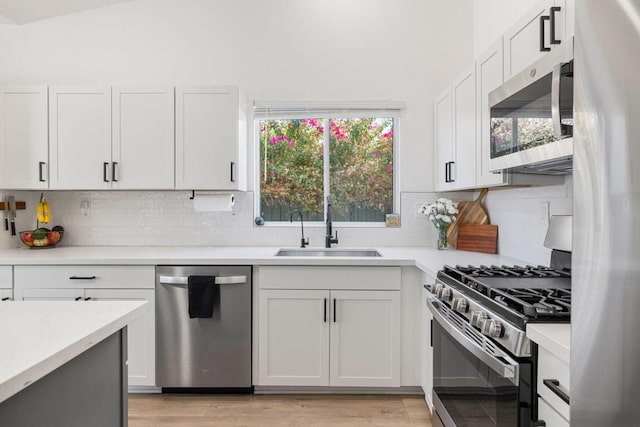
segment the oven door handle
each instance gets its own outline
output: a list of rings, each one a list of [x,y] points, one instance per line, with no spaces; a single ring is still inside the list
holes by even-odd
[[[519,364],[504,354],[500,357],[510,363],[505,363],[496,357],[488,353],[480,346],[475,342],[466,337],[462,331],[447,320],[440,312],[437,306],[440,302],[434,297],[430,297],[428,307],[432,313],[434,318],[446,332],[447,332],[461,345],[467,350],[497,373],[503,378],[507,379],[518,386],[519,378]]]

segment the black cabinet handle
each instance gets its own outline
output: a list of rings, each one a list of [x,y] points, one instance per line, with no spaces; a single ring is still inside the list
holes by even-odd
[[[543,384],[549,388],[552,392],[562,399],[565,403],[570,404],[570,397],[564,391],[560,389],[560,384],[558,380],[552,379],[543,379]]]
[[[96,279],[96,276],[70,276],[69,279],[72,280],[92,280]]]
[[[76,296],[75,301],[78,301],[82,299],[82,297],[78,296],[80,297],[77,297]]]
[[[103,181],[105,182],[109,182],[107,175],[108,171],[107,173],[109,163],[108,162],[104,162],[103,165]]]
[[[87,301],[91,300],[91,297],[88,297],[84,298],[85,301]]]
[[[456,162],[453,161],[449,162],[449,182],[455,182],[455,179],[453,179],[452,174],[452,167],[455,163]]]
[[[324,298],[324,321],[326,324],[327,320],[327,298]]]
[[[231,182],[235,182],[234,174],[234,170],[235,162],[230,162],[230,180]]]
[[[43,167],[45,164],[45,162],[40,161],[39,164],[39,182],[45,182],[44,176],[43,173]]]
[[[333,302],[333,322],[336,323],[336,300],[334,297]]]
[[[1,301],[7,301],[11,299],[9,297],[5,297],[1,299],[3,300]]]
[[[116,167],[118,163],[116,162],[112,162],[112,181],[114,182],[118,182],[116,175]]]
[[[540,52],[547,52],[551,50],[551,49],[545,46],[545,38],[544,34],[545,26],[545,21],[550,21],[550,16],[541,16],[540,19],[540,35],[539,33],[540,41]]]
[[[546,427],[546,422],[541,420],[537,420],[539,421],[533,421],[531,425],[531,427]]]
[[[560,44],[561,40],[556,39],[556,13],[560,12],[561,11],[561,7],[555,6],[550,8],[550,44],[554,45],[556,44]]]
[[[449,162],[446,162],[445,165],[445,183],[449,183]]]

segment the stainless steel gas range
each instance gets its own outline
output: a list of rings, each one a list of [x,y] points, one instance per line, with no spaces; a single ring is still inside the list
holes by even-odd
[[[435,285],[424,285],[431,292],[427,304],[433,315],[431,330],[433,353],[433,381],[434,425],[449,427],[459,426],[498,427],[529,426],[537,419],[536,396],[536,371],[537,347],[526,337],[525,329],[528,322],[568,322],[570,318],[571,284],[570,271],[537,266],[506,266],[454,267],[446,266],[438,273]]]

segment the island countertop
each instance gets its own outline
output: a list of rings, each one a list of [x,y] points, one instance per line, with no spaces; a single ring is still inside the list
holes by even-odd
[[[0,340],[3,344],[0,353],[0,402],[4,401],[124,327],[133,320],[144,313],[146,302],[140,301],[92,301],[80,304],[74,301],[17,301],[0,304]]]

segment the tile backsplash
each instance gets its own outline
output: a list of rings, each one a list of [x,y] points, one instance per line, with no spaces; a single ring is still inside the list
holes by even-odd
[[[510,256],[534,264],[549,265],[551,249],[544,248],[543,244],[548,225],[548,220],[544,218],[544,207],[548,206],[548,215],[570,215],[573,211],[572,205],[573,199],[573,181],[572,176],[566,176],[564,184],[546,186],[517,188],[491,189],[485,199],[484,204],[491,223],[499,225],[498,250],[500,254]]]
[[[63,245],[91,246],[96,245],[120,246],[125,245],[173,246],[297,246],[300,238],[300,229],[297,223],[274,227],[258,227],[253,225],[254,211],[253,206],[254,194],[236,192],[235,215],[227,212],[199,213],[194,211],[189,191],[49,191],[44,193],[52,206],[53,224],[60,224],[66,228]],[[564,184],[551,186],[495,189],[490,190],[483,203],[492,224],[499,225],[499,254],[510,256],[530,263],[548,265],[551,251],[543,246],[548,222],[541,217],[541,206],[548,204],[550,214],[572,214],[572,176],[567,176]],[[400,196],[400,228],[370,227],[335,227],[339,234],[339,247],[416,246],[434,247],[437,239],[436,230],[426,218],[415,214],[420,203],[430,203],[440,196],[458,200],[473,200],[479,193],[462,192],[448,193],[402,192]],[[35,228],[35,208],[40,195],[39,191],[11,191],[16,199],[27,201],[27,210],[19,212],[16,220],[18,231]],[[309,237],[311,247],[323,247],[325,227],[305,224],[305,236]],[[0,235],[0,248],[20,247],[21,243],[3,231]],[[83,215],[83,202],[88,202],[87,216]]]
[[[65,226],[63,245],[88,246],[119,246],[123,245],[178,246],[297,246],[300,238],[300,228],[297,222],[291,225],[258,227],[254,225],[254,193],[235,192],[235,212],[195,212],[189,191],[47,191],[45,195],[51,206],[53,224]],[[434,228],[426,218],[416,215],[417,206],[422,203],[434,201],[438,194],[403,192],[400,197],[401,209],[401,228],[333,226],[339,233],[339,247],[394,246],[434,246],[437,238]],[[35,207],[41,192],[11,192],[27,200],[27,210],[22,215],[21,230],[35,227]],[[325,227],[305,224],[305,236],[309,237],[312,248],[324,246]],[[11,240],[4,236],[0,240],[3,247],[15,247],[20,245],[15,239]],[[462,192],[452,196],[465,198]]]

